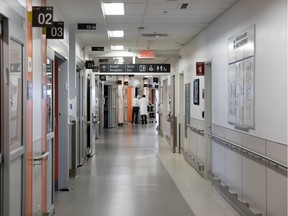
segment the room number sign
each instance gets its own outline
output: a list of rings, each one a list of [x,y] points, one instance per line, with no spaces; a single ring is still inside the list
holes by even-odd
[[[32,9],[32,26],[35,27],[45,27],[52,26],[53,24],[53,7],[49,6],[33,6]]]

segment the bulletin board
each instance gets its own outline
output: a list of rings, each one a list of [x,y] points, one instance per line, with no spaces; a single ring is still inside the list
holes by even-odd
[[[244,128],[255,128],[255,99],[254,95],[255,89],[255,34],[255,25],[254,25],[235,35],[229,39],[229,52],[228,75],[228,122],[236,126]]]

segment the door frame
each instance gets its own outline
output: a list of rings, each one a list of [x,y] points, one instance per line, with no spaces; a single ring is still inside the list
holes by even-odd
[[[56,77],[55,68],[55,53],[51,49],[47,49],[47,61],[48,59],[53,62],[52,63],[52,92],[51,90],[52,97],[52,110],[53,108],[52,115],[52,132],[46,133],[47,145],[47,152],[49,149],[49,141],[52,140],[52,152],[49,152],[49,155],[47,159],[47,169],[46,167],[47,177],[48,177],[52,179],[52,201],[51,206],[48,206],[48,192],[49,194],[47,182],[46,183],[46,206],[45,213],[49,215],[53,214],[55,210],[54,206],[55,196],[55,183],[54,179],[55,169],[55,131],[56,127],[55,112],[56,101],[55,96],[55,75]],[[52,168],[51,175],[53,176],[48,176],[48,159],[51,155],[52,153]],[[48,100],[48,99],[49,98],[45,99]]]
[[[185,120],[185,94],[184,87],[185,89],[184,76],[184,72],[180,73],[179,74],[179,83],[178,87],[179,103],[179,136],[178,134],[179,140],[179,144],[178,153],[183,154],[184,152],[184,142]]]
[[[69,131],[68,124],[68,99],[64,100],[61,98],[68,98],[68,63],[67,59],[66,59],[56,52],[55,51],[55,56],[54,60],[55,64],[55,123],[56,127],[54,132],[55,140],[55,186],[56,190],[62,190],[64,191],[69,190],[68,182],[69,180],[69,161],[68,163],[69,157],[68,153],[69,147],[68,138],[69,134],[68,129]],[[61,143],[61,145],[58,144]],[[61,163],[58,162],[61,161]]]
[[[209,172],[212,168],[212,162],[211,164],[212,158],[212,142],[209,136],[208,136],[212,131],[212,80],[212,60],[209,60],[205,62],[205,81],[204,104],[205,102],[204,109],[204,128],[205,134],[204,132],[205,148],[205,155],[204,174],[204,178],[207,179]]]

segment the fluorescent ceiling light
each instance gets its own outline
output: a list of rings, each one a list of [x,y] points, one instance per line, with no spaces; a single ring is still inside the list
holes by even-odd
[[[109,38],[110,37],[124,37],[124,31],[122,30],[118,30],[116,31],[108,31]]]
[[[114,50],[124,50],[124,47],[121,45],[117,45],[115,46],[111,46],[111,49]]]
[[[124,7],[124,3],[104,3],[104,11],[105,15],[123,15],[125,14]]]

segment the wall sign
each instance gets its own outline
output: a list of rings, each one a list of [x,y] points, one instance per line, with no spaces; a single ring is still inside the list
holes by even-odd
[[[193,83],[193,103],[194,105],[198,105],[200,104],[199,93],[199,88],[200,82],[199,84],[199,79],[195,79]]]
[[[92,60],[87,60],[85,63],[85,68],[88,69],[94,69],[94,61]]]
[[[33,84],[32,80],[28,80],[27,83],[27,100],[32,100],[33,96]]]
[[[255,25],[251,26],[253,27],[248,28],[241,32],[235,35],[229,39],[229,53],[228,76],[228,121],[229,123],[242,128],[254,128],[255,122],[254,118],[255,114],[254,106],[255,102],[254,95],[255,87],[254,83],[255,75],[255,68],[254,64],[255,54]]]
[[[50,28],[50,26],[46,28],[46,38],[49,39],[64,39],[64,22],[62,21],[56,21],[58,22],[53,22],[53,24]]]
[[[32,27],[45,27],[52,26],[53,24],[53,7],[49,6],[33,6],[32,9]]]
[[[77,28],[79,30],[96,30],[96,23],[78,23]]]
[[[130,72],[137,73],[170,73],[170,64],[100,64],[100,72],[109,73],[132,73]]]
[[[204,62],[196,62],[196,76],[204,76],[205,74],[205,66]]]

